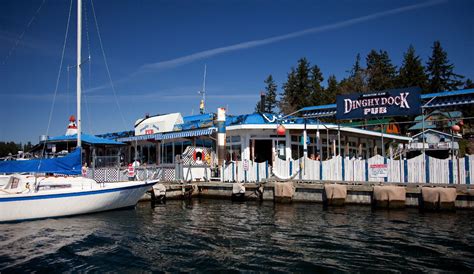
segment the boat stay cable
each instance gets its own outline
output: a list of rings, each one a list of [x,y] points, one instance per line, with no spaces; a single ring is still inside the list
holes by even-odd
[[[122,120],[123,126],[125,128],[127,128],[127,124],[124,116],[118,99],[117,94],[111,75],[106,56],[102,41],[97,19],[93,2],[93,0],[91,0],[91,5],[93,17],[95,22],[95,26],[97,31],[99,42],[105,65],[110,84],[111,87],[113,92],[114,98]]]
[[[87,2],[85,2],[83,6],[84,12],[86,40],[87,40],[88,60],[88,71],[87,88],[90,88],[91,84],[91,54],[89,30],[88,21]],[[86,108],[87,116],[89,132],[94,135],[93,127],[92,126],[90,110],[89,106],[88,97],[86,93],[83,93],[82,95],[84,99]],[[83,83],[85,82],[83,78]]]
[[[3,59],[2,64],[3,66],[6,63],[16,49],[23,38],[27,31],[35,20],[42,8],[46,0],[43,0],[40,5],[35,12],[32,17],[27,24],[25,28],[15,41],[13,45],[10,49],[5,58]]]
[[[72,6],[73,2],[72,0],[70,2],[69,13],[67,23],[64,40],[62,50],[59,68],[53,97],[52,103],[49,115],[47,127],[46,132],[46,136],[48,136],[52,119],[53,113],[54,108],[58,90],[63,64],[66,46],[69,29],[72,10]],[[45,140],[43,144],[42,152],[41,155],[44,156],[47,140]],[[38,166],[38,170],[40,169],[41,165],[41,158]]]

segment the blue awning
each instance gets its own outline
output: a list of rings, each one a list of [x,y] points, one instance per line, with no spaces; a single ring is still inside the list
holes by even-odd
[[[163,134],[161,133],[157,133],[155,134],[151,134],[135,136],[128,137],[122,138],[118,138],[117,141],[124,142],[138,141],[147,140],[159,140]]]
[[[86,134],[82,133],[84,134],[81,134],[81,141],[88,144],[95,145],[123,145],[125,144],[114,140],[102,138],[92,135]],[[77,134],[73,134],[75,135],[65,135],[52,137],[48,138],[46,142],[50,143],[51,142],[72,142],[77,141]]]
[[[147,140],[152,140],[156,141],[163,140],[180,138],[184,138],[198,136],[204,136],[209,135],[218,130],[214,127],[210,127],[212,128],[196,129],[197,130],[182,131],[166,133],[160,133],[144,135],[135,136],[124,138],[119,138],[118,141],[123,142],[127,142]]]
[[[201,136],[210,135],[215,131],[217,131],[217,129],[213,127],[214,128],[201,129],[188,131],[176,132],[168,133],[164,134],[159,138],[154,139],[156,140],[163,140],[170,139],[183,138],[197,136]]]

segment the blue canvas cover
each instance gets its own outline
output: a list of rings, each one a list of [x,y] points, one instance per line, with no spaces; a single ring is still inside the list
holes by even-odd
[[[81,149],[77,147],[74,151],[61,158],[41,159],[37,159],[18,161],[4,161],[0,162],[0,173],[51,173],[69,175],[77,175],[81,174]]]

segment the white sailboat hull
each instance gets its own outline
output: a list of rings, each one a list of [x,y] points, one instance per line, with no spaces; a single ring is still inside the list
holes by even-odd
[[[110,183],[100,188],[85,190],[53,191],[49,193],[45,191],[41,194],[21,194],[0,196],[0,222],[16,221],[36,219],[77,215],[104,211],[135,206],[144,193],[152,187],[155,182],[149,183],[126,182],[122,183]]]

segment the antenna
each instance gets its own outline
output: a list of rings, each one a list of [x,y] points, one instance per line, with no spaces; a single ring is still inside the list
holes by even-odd
[[[198,93],[202,95],[202,98],[200,102],[200,113],[203,114],[205,113],[205,104],[206,96],[205,98],[206,93],[205,89],[206,81],[207,65],[205,64],[204,70],[203,85],[202,90],[198,92]]]

